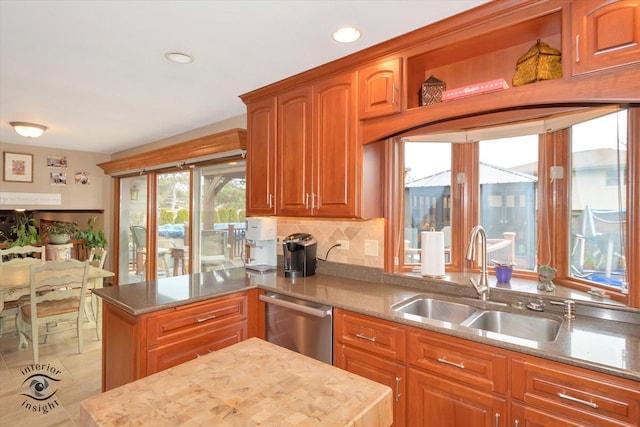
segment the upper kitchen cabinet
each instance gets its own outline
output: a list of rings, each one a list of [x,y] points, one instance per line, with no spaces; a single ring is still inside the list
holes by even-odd
[[[355,195],[357,182],[356,169],[363,161],[358,157],[355,110],[355,73],[346,73],[278,96],[277,124],[278,176],[277,215],[292,216],[352,217],[357,213]]]
[[[363,168],[362,148],[357,141],[356,97],[356,73],[348,73],[316,83],[313,88],[314,109],[313,136],[313,176],[311,198],[311,211],[313,216],[334,217],[352,217],[358,214],[356,194],[362,178],[357,172]]]
[[[640,62],[640,3],[636,0],[623,0],[619,1],[603,0],[583,0],[572,3],[572,37],[574,44],[573,66],[572,70],[574,75]]]
[[[277,214],[291,216],[308,215],[311,211],[313,201],[312,171],[313,152],[312,139],[312,88],[308,86],[279,95],[277,101],[277,148],[278,152],[277,169],[277,194],[276,198]]]
[[[248,103],[247,215],[314,216],[344,218],[381,216],[380,196],[365,197],[364,175],[375,177],[367,180],[366,190],[379,193],[378,185],[381,174],[379,167],[382,161],[381,146],[362,147],[357,140],[357,125],[356,72],[351,72],[324,79]]]
[[[247,182],[246,195],[247,213],[254,215],[274,215],[276,211],[275,199],[276,153],[276,98],[270,98],[258,101],[248,106],[247,111],[247,161],[246,165]]]
[[[358,73],[359,105],[359,119],[367,119],[384,116],[401,112],[401,97],[402,57],[381,62],[377,62],[361,69]]]

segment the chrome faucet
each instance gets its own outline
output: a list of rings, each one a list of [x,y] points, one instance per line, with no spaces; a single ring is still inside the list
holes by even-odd
[[[477,225],[472,230],[470,236],[470,240],[466,251],[465,260],[470,261],[474,261],[475,258],[476,246],[478,238],[480,238],[482,246],[481,255],[481,262],[482,264],[479,282],[477,282],[472,278],[470,278],[470,282],[474,287],[480,298],[484,301],[488,300],[489,296],[489,284],[487,268],[486,249],[487,251],[487,238],[485,230],[481,225]]]

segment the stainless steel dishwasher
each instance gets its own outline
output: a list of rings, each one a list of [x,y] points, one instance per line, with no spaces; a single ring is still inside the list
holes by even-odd
[[[265,302],[265,339],[270,342],[327,363],[332,364],[333,359],[332,344],[332,307],[290,297],[275,293],[268,293],[259,297],[261,301]]]

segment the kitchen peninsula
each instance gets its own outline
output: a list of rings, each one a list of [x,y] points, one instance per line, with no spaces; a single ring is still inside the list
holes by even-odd
[[[406,420],[427,415],[429,410],[419,397],[425,394],[451,395],[447,390],[454,390],[453,404],[473,405],[484,426],[489,424],[487,418],[511,412],[513,420],[524,419],[543,410],[546,422],[562,414],[584,423],[630,426],[640,422],[640,351],[639,310],[622,307],[606,308],[576,299],[576,319],[562,321],[563,308],[548,304],[544,313],[528,311],[522,303],[538,297],[492,287],[491,301],[484,302],[477,299],[466,277],[451,275],[443,280],[426,280],[405,275],[375,275],[361,267],[359,277],[370,277],[369,281],[327,275],[323,269],[313,276],[293,279],[284,278],[282,272],[256,273],[234,268],[96,290],[105,302],[103,340],[103,386],[108,390],[220,349],[262,334],[264,313],[258,294],[269,291],[334,307],[334,365],[390,386],[394,393],[394,416],[406,414]],[[561,324],[557,337],[548,341],[535,341],[487,332],[438,320],[406,317],[393,309],[394,305],[419,295],[431,295],[439,300],[469,304],[480,310],[495,310],[539,318],[556,318]],[[566,403],[567,393],[587,403]],[[339,271],[339,263],[322,268]],[[378,373],[377,379],[367,374]],[[366,340],[373,333],[375,340]]]
[[[392,424],[392,396],[390,388],[256,338],[252,338],[242,342],[81,402],[81,424],[88,426],[120,426],[125,420],[130,425],[176,426],[183,425],[205,425],[228,426],[248,425],[297,426],[351,426],[386,427]]]

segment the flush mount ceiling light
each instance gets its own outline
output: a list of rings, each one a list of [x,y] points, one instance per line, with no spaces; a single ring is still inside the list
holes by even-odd
[[[194,58],[191,56],[187,54],[178,52],[168,52],[164,55],[168,60],[175,63],[184,64],[188,64],[194,62]]]
[[[42,125],[24,122],[10,122],[10,124],[15,130],[18,134],[24,137],[31,138],[36,138],[41,136],[48,127]]]
[[[339,42],[344,43],[350,43],[355,41],[359,39],[361,34],[359,30],[355,28],[351,27],[344,27],[339,29],[333,33],[333,39]]]

